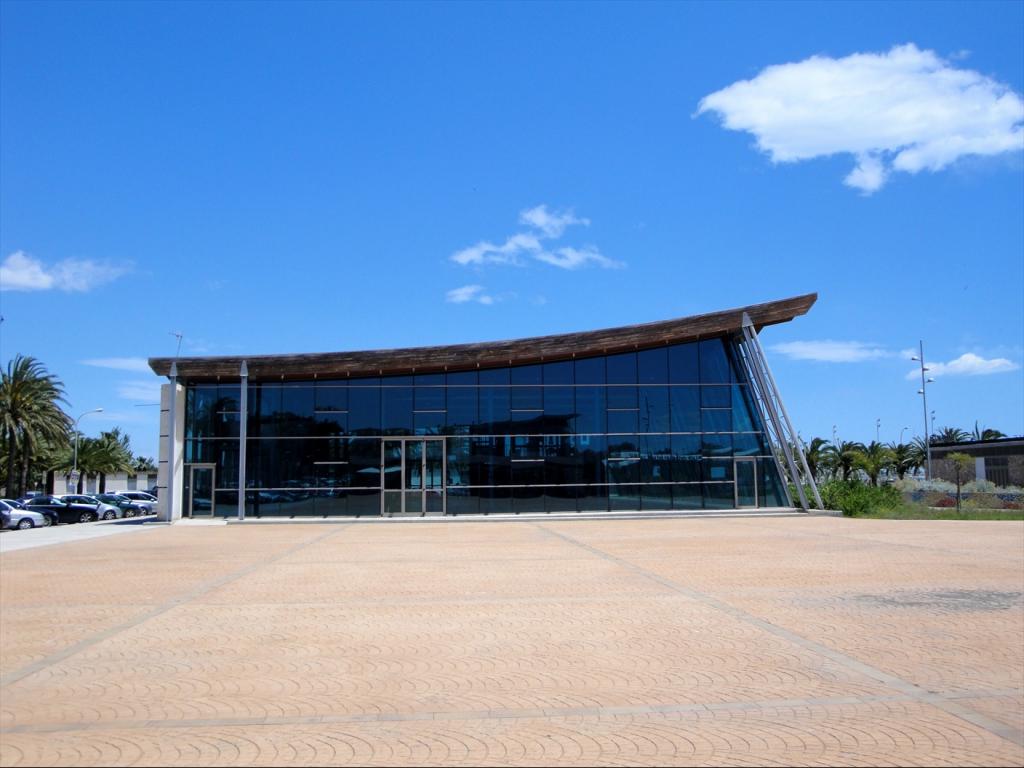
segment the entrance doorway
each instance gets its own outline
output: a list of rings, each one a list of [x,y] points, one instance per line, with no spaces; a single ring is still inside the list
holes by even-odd
[[[382,479],[382,515],[387,516],[423,516],[444,515],[446,511],[445,483],[446,471],[445,438],[441,437],[409,437],[384,439],[382,443],[381,471]]]
[[[758,506],[757,461],[753,458],[735,458],[734,463],[735,491],[735,502],[736,508],[754,508]]]
[[[189,517],[212,517],[215,512],[215,464],[191,464],[186,466],[186,477],[188,481],[183,508],[183,514]]]

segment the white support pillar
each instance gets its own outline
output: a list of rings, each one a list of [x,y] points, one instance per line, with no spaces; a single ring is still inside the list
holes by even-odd
[[[161,386],[161,407],[158,475],[157,483],[158,489],[157,513],[159,522],[173,522],[181,518],[184,468],[183,461],[184,415],[185,391],[177,382],[176,364],[172,364],[170,382]]]

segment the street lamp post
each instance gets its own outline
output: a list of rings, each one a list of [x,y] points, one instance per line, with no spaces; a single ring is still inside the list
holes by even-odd
[[[881,422],[880,418],[876,418],[876,443],[880,441],[880,428]]]
[[[922,397],[924,420],[925,437],[926,455],[926,480],[931,478],[931,456],[926,391],[927,383],[931,383],[935,380],[930,377],[926,378],[925,373],[930,369],[926,367],[924,360],[923,347],[923,340],[919,342],[919,356],[912,356],[911,360],[918,361],[920,366],[921,386],[918,392]]]
[[[908,428],[909,430],[909,426],[904,426],[906,427],[901,428],[899,441],[898,445],[902,445],[903,434]]]
[[[98,413],[103,411],[103,407],[98,407],[82,414],[75,420],[73,429],[75,435],[74,450],[73,469],[72,473],[73,477],[73,481],[77,484],[78,480],[77,461],[79,437],[78,424],[82,418],[93,413]]]

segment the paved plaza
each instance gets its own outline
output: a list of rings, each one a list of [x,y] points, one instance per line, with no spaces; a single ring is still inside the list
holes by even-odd
[[[674,518],[670,519],[141,526],[137,532],[6,552],[0,560],[0,765],[512,765],[831,765],[1022,765],[1024,755],[1024,522],[878,521],[815,517]]]

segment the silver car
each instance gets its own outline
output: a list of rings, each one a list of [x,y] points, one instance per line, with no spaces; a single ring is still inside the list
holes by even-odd
[[[15,505],[0,499],[0,511],[2,511],[5,523],[4,527],[11,529],[24,529],[49,526],[51,522],[47,516]]]
[[[131,491],[130,490],[114,492],[119,495],[124,496],[131,500],[133,503],[146,509],[148,514],[155,514],[157,499],[152,495],[143,491]]]
[[[62,500],[77,505],[91,505],[95,507],[96,519],[103,520],[110,520],[122,518],[123,514],[122,510],[113,505],[102,502],[93,496],[77,494],[63,494],[56,497]]]

